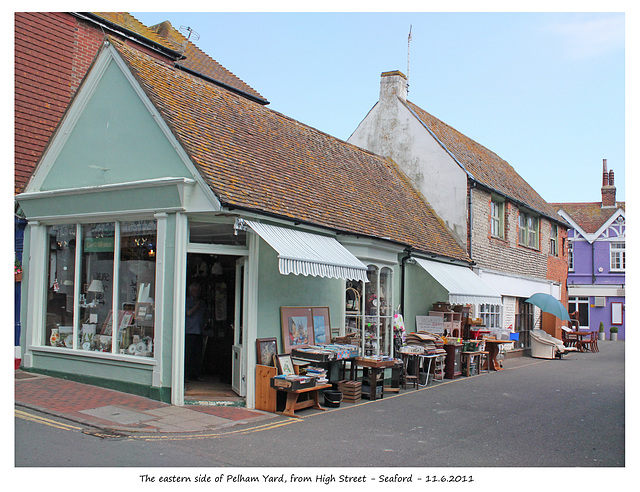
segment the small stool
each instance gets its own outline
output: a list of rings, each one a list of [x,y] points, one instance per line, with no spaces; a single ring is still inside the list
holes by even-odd
[[[411,354],[401,353],[404,368],[402,381],[403,385],[403,389],[407,389],[407,382],[413,382],[415,390],[418,388],[419,368],[419,359],[417,354]],[[412,375],[408,374],[408,364],[414,361],[414,365],[416,374]]]
[[[465,376],[471,376],[474,372],[479,375],[482,362],[482,352],[478,351],[471,352],[467,351],[461,353],[461,364],[463,367]],[[472,361],[475,356],[475,360],[473,363]]]
[[[483,372],[489,373],[488,361],[487,361],[489,353],[488,351],[480,351],[478,357],[479,357],[478,364],[478,374],[479,374]],[[486,363],[486,368],[485,366]]]
[[[435,358],[435,362],[433,372],[433,381],[444,381],[444,375],[445,355],[440,355]]]

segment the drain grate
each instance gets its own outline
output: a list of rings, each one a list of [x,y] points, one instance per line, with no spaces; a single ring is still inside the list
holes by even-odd
[[[115,431],[107,430],[99,429],[101,430],[95,429],[86,429],[81,432],[84,434],[103,439],[120,439],[120,440],[128,438],[128,436],[124,434],[119,433]]]

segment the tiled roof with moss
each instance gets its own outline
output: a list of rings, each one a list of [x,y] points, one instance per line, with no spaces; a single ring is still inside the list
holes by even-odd
[[[268,104],[267,100],[261,94],[201,50],[192,42],[185,37],[167,21],[153,26],[146,26],[129,13],[125,12],[93,12],[92,14],[156,43],[177,53],[182,53],[184,58],[175,62],[179,65],[199,73],[250,97],[262,104]]]
[[[490,150],[440,120],[411,102],[407,101],[408,106],[455,158],[471,175],[477,182],[484,186],[552,219],[563,222],[556,209],[551,206],[521,177],[509,163]]]
[[[601,202],[588,202],[584,203],[557,203],[551,204],[557,210],[564,210],[580,227],[584,232],[592,234],[598,231],[611,217],[611,216],[621,208],[625,210],[625,202],[617,202],[615,207],[602,208]]]
[[[393,162],[354,146],[199,78],[161,63],[126,45],[114,40],[114,45],[219,200],[227,206],[250,210],[358,235],[387,239],[426,252],[466,261],[470,258],[439,217]]]

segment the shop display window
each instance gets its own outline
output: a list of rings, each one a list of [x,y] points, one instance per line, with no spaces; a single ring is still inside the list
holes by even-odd
[[[87,224],[81,226],[82,235],[80,269],[80,275],[81,289],[79,302],[80,328],[77,333],[78,340],[77,347],[83,350],[111,352],[111,332],[108,328],[109,315],[112,311],[115,234],[115,223],[100,223],[98,224]]]
[[[132,221],[120,223],[120,257],[118,283],[119,293],[118,297],[120,308],[117,322],[117,351],[132,355],[147,356],[153,356],[154,322],[154,302],[156,263],[156,221]]]
[[[106,223],[53,225],[48,227],[48,248],[49,264],[44,345],[61,348],[152,357],[153,353],[154,328],[155,266],[157,227],[155,220],[140,220]]]
[[[346,314],[345,324],[346,334],[355,333],[361,344],[362,355],[391,355],[393,342],[392,333],[393,306],[392,299],[392,270],[387,267],[380,268],[375,265],[368,265],[367,275],[369,282],[364,284],[364,293],[362,282],[349,281],[347,285],[345,310]]]
[[[71,224],[50,226],[48,230],[48,271],[46,309],[45,334],[43,343],[48,346],[72,348],[73,344],[75,269],[76,243],[76,224]]]

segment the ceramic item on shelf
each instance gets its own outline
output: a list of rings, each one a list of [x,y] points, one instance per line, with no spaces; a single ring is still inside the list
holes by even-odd
[[[73,346],[73,335],[68,335],[65,339],[65,346],[68,348],[72,348]]]
[[[50,340],[50,345],[53,346],[57,346],[57,344],[59,340],[59,329],[55,328],[54,327],[51,331]]]
[[[147,348],[146,343],[142,342],[138,342],[136,345],[136,351],[137,353],[142,352],[147,350]]]
[[[136,345],[134,344],[132,344],[128,347],[127,352],[128,354],[133,355],[136,353]]]
[[[83,350],[90,350],[91,344],[91,343],[87,341],[88,342],[84,342],[82,345]]]

